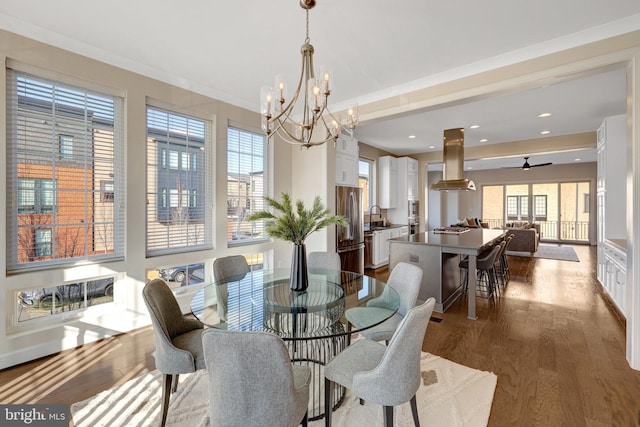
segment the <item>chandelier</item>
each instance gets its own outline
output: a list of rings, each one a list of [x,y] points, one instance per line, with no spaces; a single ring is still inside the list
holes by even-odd
[[[308,148],[333,141],[335,147],[336,141],[341,132],[346,132],[353,137],[353,129],[357,126],[358,120],[357,105],[349,106],[343,119],[336,118],[327,107],[327,101],[331,91],[331,75],[328,69],[323,68],[319,79],[315,77],[313,62],[314,47],[310,44],[309,31],[309,12],[316,4],[316,0],[299,0],[299,4],[306,12],[306,36],[305,41],[301,48],[302,62],[302,67],[299,80],[296,89],[288,103],[286,99],[287,95],[286,85],[281,76],[276,76],[275,88],[266,86],[261,88],[260,95],[260,107],[262,118],[262,128],[269,140],[275,133],[290,144]],[[300,99],[301,105],[295,106]]]

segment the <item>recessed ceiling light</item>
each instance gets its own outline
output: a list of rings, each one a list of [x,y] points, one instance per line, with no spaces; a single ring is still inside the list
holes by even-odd
[[[581,161],[581,158],[575,158],[574,161],[576,162]]]
[[[409,135],[408,138],[411,139],[415,139],[416,137],[416,135]]]
[[[476,129],[480,127],[479,125],[472,125],[471,124],[470,129]]]
[[[431,149],[434,149],[436,147],[432,145],[427,148]]]
[[[469,166],[468,165],[467,170],[470,170],[474,168],[470,166]]]
[[[545,131],[541,131],[540,134],[544,135],[549,134],[552,132],[548,130],[543,130]]]
[[[551,113],[545,112],[547,113],[542,113],[537,116],[537,117],[542,118],[548,117],[552,115]]]
[[[486,142],[489,140],[485,138],[482,139],[480,139],[480,142]]]

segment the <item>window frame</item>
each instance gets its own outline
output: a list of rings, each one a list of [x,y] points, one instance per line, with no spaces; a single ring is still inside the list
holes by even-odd
[[[376,170],[375,165],[375,161],[364,157],[359,157],[358,162],[358,181],[359,187],[363,188],[360,184],[360,180],[363,176],[360,172],[361,167],[361,163],[366,163],[368,167],[369,171],[367,182],[368,182],[367,190],[367,205],[365,205],[364,190],[363,193],[363,202],[362,204],[364,213],[368,213],[371,206],[375,205],[375,193],[376,195],[374,171]]]
[[[59,134],[58,137],[58,155],[60,160],[71,160],[73,157],[73,146],[74,142],[73,135]]]
[[[7,158],[12,160],[7,163],[7,202],[6,206],[7,234],[6,271],[11,274],[75,265],[79,262],[98,263],[124,260],[125,209],[123,205],[114,203],[107,220],[96,216],[96,204],[99,200],[99,182],[101,175],[109,172],[114,182],[115,198],[124,200],[124,93],[8,60],[6,69]],[[23,178],[41,180],[34,187],[34,207],[32,212],[20,212],[18,202],[21,185],[18,181]],[[52,228],[51,257],[34,257],[35,230],[44,225]],[[110,233],[109,246],[103,250],[96,250],[96,237],[91,231],[98,224],[107,225]],[[79,204],[69,198],[74,194],[82,194]],[[80,153],[75,151],[80,145],[84,147]],[[65,243],[72,239],[78,239],[76,243]]]
[[[146,104],[146,125],[147,137],[146,190],[147,196],[145,246],[147,258],[172,253],[189,252],[213,248],[213,218],[211,214],[210,200],[216,200],[209,194],[214,186],[214,163],[211,156],[214,149],[214,120],[188,111],[182,111],[172,106],[165,106],[158,102],[151,101]],[[191,161],[198,163],[203,167],[191,168]]]
[[[546,221],[548,213],[548,204],[547,195],[532,195],[533,199],[532,216],[535,220]],[[538,209],[540,206],[539,201],[543,201],[544,214],[538,214]]]

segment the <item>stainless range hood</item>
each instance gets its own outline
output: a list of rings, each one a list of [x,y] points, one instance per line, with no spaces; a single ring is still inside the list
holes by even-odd
[[[463,190],[467,191],[476,189],[474,182],[464,177],[464,128],[458,128],[454,129],[449,129],[444,131],[443,163],[443,179],[431,185],[429,189],[436,190],[455,190],[459,191]]]

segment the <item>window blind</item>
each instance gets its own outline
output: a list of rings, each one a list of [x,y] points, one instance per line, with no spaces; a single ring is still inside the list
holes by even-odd
[[[80,259],[84,260],[121,259],[124,253],[124,201],[122,124],[123,106],[122,98],[63,83],[12,69],[7,69],[7,270],[13,271],[73,263]],[[101,182],[113,182],[111,201],[105,204]]]
[[[251,222],[246,219],[254,212],[265,209],[264,197],[267,193],[266,146],[266,139],[263,135],[228,126],[227,137],[227,239],[229,244],[241,244],[265,240],[264,221]]]
[[[212,217],[206,204],[211,199],[206,190],[212,186],[211,168],[205,158],[211,133],[211,123],[201,119],[148,106],[147,111],[147,175],[146,250],[147,256],[151,256],[180,251],[187,251],[212,247]]]

